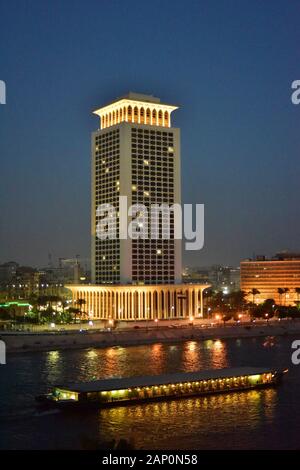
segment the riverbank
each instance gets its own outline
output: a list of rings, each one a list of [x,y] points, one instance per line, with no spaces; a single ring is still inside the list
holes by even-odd
[[[121,346],[140,345],[161,342],[177,342],[195,339],[196,340],[219,339],[274,336],[293,335],[300,334],[300,322],[281,322],[271,323],[263,325],[259,324],[245,325],[241,324],[237,325],[216,326],[210,327],[197,327],[189,325],[178,328],[165,327],[122,330],[116,330],[101,332],[90,331],[74,332],[23,333],[18,332],[14,333],[4,332],[0,333],[0,339],[4,341],[7,349],[7,353],[16,353],[30,351],[40,351],[70,349],[76,349],[94,347],[100,348],[110,346]]]

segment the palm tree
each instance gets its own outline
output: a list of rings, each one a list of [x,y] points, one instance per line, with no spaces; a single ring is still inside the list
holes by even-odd
[[[277,291],[279,295],[279,302],[281,306],[282,303],[282,295],[283,295],[285,291],[284,292],[284,288],[278,288]]]
[[[38,317],[38,323],[40,323],[41,317],[41,307],[46,307],[48,300],[47,296],[40,296],[36,298],[35,304],[37,309]]]
[[[80,298],[74,303],[77,305],[78,305],[80,313],[81,318],[83,315],[82,307],[86,304],[86,300],[81,298]]]
[[[229,303],[231,308],[235,310],[243,310],[243,309],[245,305],[245,297],[246,293],[240,289],[229,294]]]
[[[260,294],[260,291],[258,289],[254,288],[253,287],[249,293],[251,296],[252,294],[253,305],[255,302],[255,296]]]
[[[74,319],[76,323],[77,315],[81,313],[79,308],[71,307],[69,307],[68,310],[69,314],[74,315]]]
[[[289,288],[284,288],[285,300],[285,306],[286,304],[287,296],[287,292],[289,292]]]
[[[297,295],[297,302],[299,302],[300,288],[300,287],[296,287],[295,290],[295,291]]]

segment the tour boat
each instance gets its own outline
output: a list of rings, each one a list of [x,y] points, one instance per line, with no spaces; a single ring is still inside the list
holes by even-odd
[[[37,396],[36,400],[41,403],[62,407],[75,407],[123,405],[132,403],[181,398],[212,394],[233,392],[260,388],[277,385],[287,370],[276,370],[268,368],[259,368],[242,367],[238,368],[216,369],[203,371],[176,373],[151,376],[137,376],[122,378],[112,378],[55,386],[50,393]]]

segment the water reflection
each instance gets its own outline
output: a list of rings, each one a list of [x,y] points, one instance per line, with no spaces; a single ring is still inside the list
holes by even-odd
[[[149,364],[150,370],[149,374],[155,374],[153,375],[164,373],[165,361],[164,349],[166,349],[165,345],[161,344],[162,343],[158,343],[150,346]]]
[[[51,366],[57,363],[60,357],[60,352],[58,351],[50,351],[46,353],[47,357],[47,361],[49,364]]]
[[[9,366],[1,370],[4,385],[0,389],[0,415],[9,417],[0,431],[0,448],[77,448],[78,437],[83,434],[100,442],[106,442],[111,439],[134,437],[137,447],[144,448],[202,449],[259,447],[264,448],[299,448],[298,434],[300,419],[300,409],[296,398],[300,383],[299,369],[291,370],[283,384],[278,388],[144,404],[71,414],[48,414],[24,420],[24,413],[31,417],[35,408],[34,396],[48,390],[55,384],[118,376],[149,375],[214,368],[265,365],[284,368],[290,359],[290,345],[293,338],[279,338],[275,347],[263,347],[264,338],[257,339],[227,340],[190,341],[174,344],[158,344],[129,347],[45,352],[11,356]]]
[[[51,382],[55,381],[57,382],[61,374],[62,366],[61,356],[61,352],[56,350],[52,350],[54,351],[49,351],[45,353],[45,371],[42,372],[42,375],[45,374],[45,381],[47,382]]]
[[[133,440],[137,448],[151,448],[153,444],[153,435],[155,435],[155,449],[181,449],[204,448],[203,443],[201,445],[201,435],[206,440],[206,436],[213,434],[216,439],[215,448],[218,448],[218,440],[222,435],[220,447],[224,446],[224,437],[228,433],[234,431],[237,435],[241,429],[246,428],[257,432],[266,415],[271,422],[273,418],[276,399],[276,390],[272,389],[267,390],[232,393],[194,398],[175,400],[123,407],[104,409],[99,413],[99,441],[103,440],[104,436],[109,440],[115,438],[123,438]],[[145,423],[152,423],[149,432],[145,432]]]
[[[213,345],[211,349],[212,357],[212,363],[214,368],[223,368],[228,367],[229,363],[228,364],[227,353],[227,346],[225,342],[226,341],[217,340],[213,342]]]
[[[200,343],[195,341],[188,341],[184,346],[183,350],[182,359],[182,360],[185,365],[185,370],[189,371],[198,370],[199,370],[200,366]]]

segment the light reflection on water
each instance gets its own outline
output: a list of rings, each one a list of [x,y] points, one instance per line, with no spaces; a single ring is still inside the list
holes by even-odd
[[[134,441],[136,448],[153,448],[153,433],[156,437],[155,442],[156,448],[167,449],[191,449],[199,447],[199,438],[206,439],[211,434],[223,439],[226,434],[234,429],[236,434],[242,429],[259,432],[260,423],[267,413],[268,421],[272,421],[276,399],[276,389],[267,389],[262,391],[253,390],[248,392],[225,394],[161,402],[156,402],[140,405],[104,409],[99,412],[99,440],[105,439],[122,438]],[[180,431],[177,427],[180,422]],[[147,422],[147,430],[144,429]]]
[[[289,381],[278,388],[152,403],[104,409],[100,411],[75,412],[71,414],[39,415],[35,409],[34,396],[47,390],[55,384],[120,376],[149,375],[204,369],[245,366],[265,366],[276,365],[284,368],[290,364],[290,346],[293,338],[280,338],[272,348],[264,346],[265,338],[257,339],[191,341],[175,344],[157,344],[140,346],[45,352],[10,356],[6,367],[0,370],[4,380],[0,390],[0,448],[80,448],[82,435],[94,439],[97,446],[116,438],[132,438],[138,448],[178,448],[185,449],[243,448],[268,447],[299,448],[297,437],[300,433],[300,407],[296,398],[300,381],[300,369],[294,368],[289,375]]]

